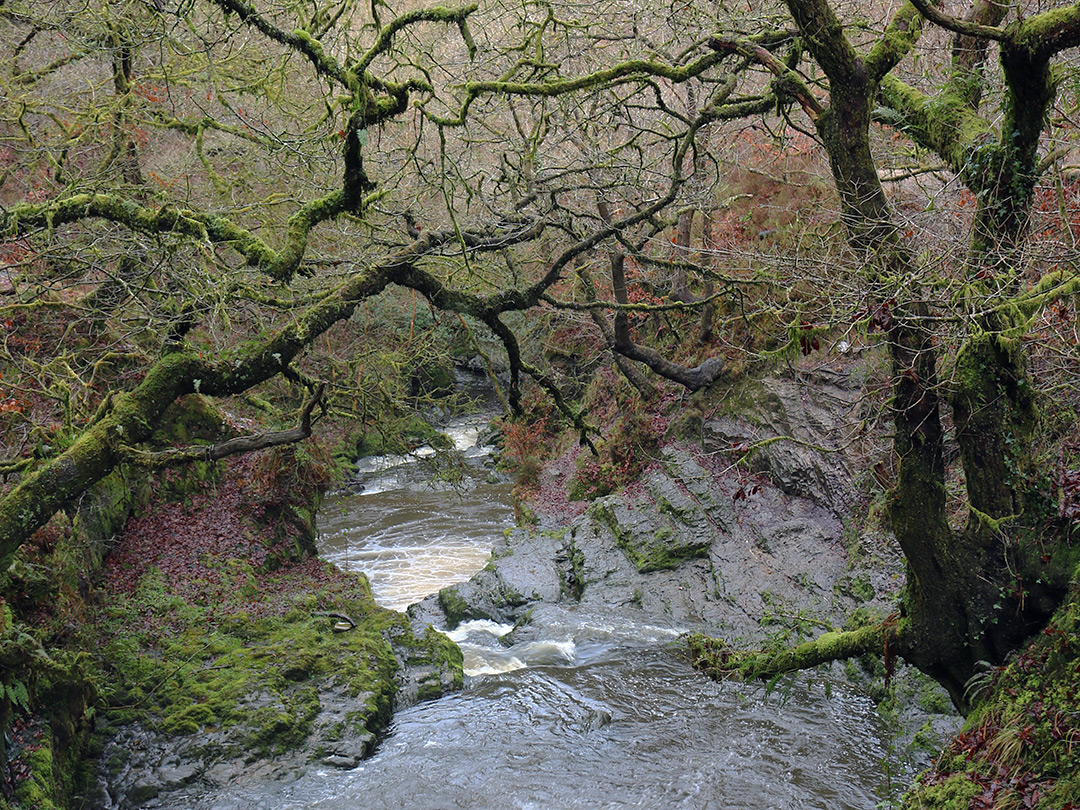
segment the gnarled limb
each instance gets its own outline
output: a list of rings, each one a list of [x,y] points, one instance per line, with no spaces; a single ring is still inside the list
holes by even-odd
[[[902,627],[893,617],[883,622],[849,631],[826,633],[813,640],[788,648],[777,650],[745,651],[733,648],[724,641],[693,633],[685,638],[692,657],[695,668],[716,679],[736,678],[741,680],[772,679],[779,675],[811,668],[826,663],[870,654],[887,655],[896,647],[897,639]]]
[[[1007,29],[999,27],[995,24],[986,24],[984,15],[971,15],[966,19],[954,17],[939,10],[931,3],[924,0],[908,0],[924,16],[936,24],[950,31],[968,37],[1000,41],[1008,37]]]
[[[192,352],[178,351],[165,355],[148,368],[142,380],[132,392],[118,393],[66,451],[27,475],[0,500],[0,567],[20,545],[64,505],[105,476],[122,460],[121,448],[135,445],[149,438],[166,408],[178,397],[192,392],[221,397],[239,394],[284,372],[290,364],[312,341],[336,323],[349,318],[358,305],[394,283],[412,287],[423,275],[415,265],[420,259],[443,249],[447,244],[459,244],[460,232],[455,230],[431,231],[377,263],[363,269],[318,302],[296,315],[290,323],[229,359],[211,360]],[[531,238],[534,230],[515,228],[502,232],[485,231],[486,236],[470,233],[468,240],[479,248],[494,240],[503,245]],[[472,303],[473,298],[449,296],[440,303],[450,310]]]
[[[298,424],[290,429],[236,437],[214,445],[185,447],[155,452],[142,451],[126,445],[117,448],[122,460],[152,469],[160,469],[188,464],[197,461],[214,461],[234,455],[252,452],[276,446],[295,443],[309,437],[312,431],[312,410],[322,402],[325,386],[320,382],[315,392],[303,405]]]

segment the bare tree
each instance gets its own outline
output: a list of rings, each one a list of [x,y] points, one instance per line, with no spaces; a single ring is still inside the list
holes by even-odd
[[[391,286],[420,293],[434,309],[470,317],[502,345],[510,367],[509,404],[517,405],[525,375],[539,383],[585,439],[589,424],[524,346],[511,320],[542,306],[594,313],[599,337],[616,353],[692,390],[723,380],[729,362],[721,347],[679,363],[631,331],[632,313],[658,317],[731,297],[739,311],[701,331],[719,333],[746,313],[742,291],[753,284],[776,352],[807,350],[830,328],[880,330],[890,351],[898,480],[890,499],[890,521],[910,566],[900,614],[854,634],[831,634],[783,656],[736,654],[701,640],[700,650],[721,671],[767,674],[872,651],[899,653],[946,685],[958,705],[977,660],[999,661],[1046,618],[1063,594],[1061,579],[1016,539],[1024,510],[1035,384],[1021,336],[1044,308],[1079,289],[1070,251],[1052,266],[1028,258],[1036,183],[1057,158],[1040,150],[1054,96],[1054,64],[1080,38],[1080,13],[1073,4],[1032,13],[1006,25],[993,4],[976,3],[965,21],[920,3],[901,5],[878,25],[824,0],[787,3],[729,16],[724,5],[659,11],[613,4],[583,23],[571,8],[544,2],[518,11],[441,6],[399,13],[346,0],[319,5],[210,0],[174,6],[5,3],[0,12],[9,44],[0,225],[7,247],[11,318],[55,307],[109,319],[120,342],[77,369],[69,351],[39,364],[29,343],[8,362],[68,410],[66,440],[4,464],[19,479],[0,501],[0,560],[5,560],[60,508],[139,450],[171,403],[185,393],[231,398],[283,375],[316,392],[317,378],[305,365],[313,342]],[[708,222],[723,205],[722,136],[750,123],[775,132],[814,140],[828,161],[845,237],[820,237],[835,262],[814,276],[792,272],[768,255],[742,269],[704,245],[696,262],[689,249],[698,210]],[[883,190],[874,121],[894,129],[973,193],[975,212],[963,261],[928,261],[914,243],[941,235],[910,228]],[[949,526],[942,413],[950,409],[967,486],[964,526]],[[923,14],[955,38],[936,83],[904,72],[926,26]],[[97,373],[105,362],[126,367],[102,391]]]

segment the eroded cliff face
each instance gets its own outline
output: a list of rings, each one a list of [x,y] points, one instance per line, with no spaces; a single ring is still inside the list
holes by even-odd
[[[851,371],[830,370],[742,382],[696,407],[712,415],[683,420],[683,439],[667,443],[638,480],[621,491],[592,501],[579,515],[563,522],[538,510],[536,526],[516,529],[495,547],[490,565],[474,578],[413,609],[414,625],[481,617],[514,621],[534,602],[573,603],[638,610],[655,619],[732,638],[761,639],[785,625],[805,629],[840,626],[857,607],[868,604],[883,609],[901,582],[899,557],[875,522],[875,499],[882,489],[866,462],[879,439]],[[549,475],[546,486],[565,486]]]

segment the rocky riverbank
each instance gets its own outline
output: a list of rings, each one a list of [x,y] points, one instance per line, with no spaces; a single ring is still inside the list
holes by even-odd
[[[183,503],[157,503],[129,522],[108,557],[95,617],[102,642],[102,663],[110,677],[109,709],[99,730],[102,747],[98,792],[87,797],[91,807],[135,807],[165,793],[192,786],[205,790],[256,780],[294,778],[310,766],[353,767],[367,755],[396,708],[461,686],[461,654],[447,638],[428,630],[414,635],[402,615],[377,607],[364,576],[344,572],[314,557],[313,504],[270,497],[252,461],[236,460],[225,466],[214,482],[201,482]],[[278,471],[288,459],[274,459]]]
[[[202,791],[266,779],[289,780],[311,767],[351,768],[368,755],[396,709],[462,686],[461,651],[434,630],[414,634],[402,614],[377,607],[365,576],[341,571],[316,557],[314,516],[334,461],[317,446],[290,445],[261,454],[155,472],[123,467],[103,482],[34,545],[26,544],[8,573],[9,591],[23,598],[40,633],[52,632],[51,647],[29,650],[48,664],[33,690],[44,698],[14,724],[12,739],[4,741],[0,807],[30,808],[154,806],[186,789]],[[232,429],[198,396],[189,398],[171,422],[175,434],[156,436],[157,446],[217,439]]]
[[[861,394],[864,365],[846,370],[825,369],[745,382],[692,403],[680,416],[682,439],[667,442],[635,483],[587,503],[557,503],[575,466],[576,448],[548,466],[530,512],[536,523],[510,531],[496,546],[488,566],[465,584],[449,587],[409,610],[414,632],[433,624],[452,627],[469,618],[519,624],[513,639],[528,638],[529,611],[538,603],[575,604],[638,614],[643,622],[703,631],[741,645],[788,644],[869,616],[891,613],[902,578],[902,559],[880,524],[885,471],[867,468],[881,437]],[[957,722],[938,686],[913,671],[884,691],[881,671],[865,671],[853,663],[846,673],[887,701],[889,711],[897,715],[908,743],[918,737],[915,764],[928,765],[930,753]]]
[[[699,401],[683,420],[682,439],[665,444],[637,481],[620,491],[564,510],[562,517],[540,507],[533,512],[536,524],[515,530],[497,544],[488,567],[468,583],[446,589],[412,611],[416,629],[433,620],[454,624],[464,618],[515,619],[534,601],[626,606],[669,622],[685,624],[748,640],[766,637],[773,626],[802,620],[807,628],[840,625],[858,606],[884,609],[900,583],[900,558],[874,518],[882,492],[865,470],[864,453],[879,439],[860,415],[860,388],[848,374],[829,371],[743,383],[710,402]],[[546,469],[543,488],[562,489],[576,450]],[[536,501],[553,500],[553,495],[541,492]]]
[[[311,459],[296,458],[297,447],[166,478],[155,499],[122,508],[138,512],[110,544],[101,579],[87,587],[85,636],[92,636],[103,706],[91,751],[97,758],[96,786],[82,792],[84,806],[118,808],[182,802],[184,796],[268,781],[290,781],[312,767],[352,768],[369,753],[396,708],[461,687],[462,674],[459,648],[431,629],[478,617],[519,624],[515,639],[528,638],[528,610],[538,603],[575,604],[639,615],[643,621],[701,630],[745,644],[782,644],[838,626],[859,613],[891,610],[890,598],[900,583],[900,560],[874,516],[881,503],[881,482],[865,468],[879,438],[862,412],[861,383],[849,372],[822,369],[741,384],[689,402],[676,417],[677,426],[636,481],[615,493],[586,502],[566,502],[567,482],[578,466],[572,450],[544,468],[541,489],[525,511],[534,519],[497,542],[488,566],[470,581],[444,590],[402,615],[376,607],[365,577],[341,571],[314,557],[314,502],[295,493],[313,493]],[[952,719],[922,728],[931,746]],[[910,738],[930,716],[925,712],[906,719]],[[940,708],[940,697],[924,683],[913,681],[929,702]],[[851,669],[868,684],[874,677]]]

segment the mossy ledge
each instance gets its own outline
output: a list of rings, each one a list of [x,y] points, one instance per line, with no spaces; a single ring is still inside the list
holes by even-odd
[[[8,703],[1,721],[19,743],[8,747],[13,804],[0,795],[0,808],[83,806],[105,789],[133,807],[188,784],[210,771],[238,774],[255,760],[283,776],[312,765],[350,767],[369,754],[398,704],[437,697],[462,685],[461,652],[438,633],[415,634],[404,615],[377,607],[364,576],[343,572],[314,556],[312,516],[319,500],[314,488],[282,487],[279,472],[314,464],[303,447],[291,446],[257,458],[240,458],[161,474],[153,481],[120,467],[69,515],[62,514],[47,529],[60,540],[26,545],[5,577],[4,593],[22,595],[17,604],[1,604],[0,641],[19,638],[50,658],[50,667],[33,666],[34,678],[19,676],[29,689],[26,709]],[[155,756],[173,763],[159,775],[150,764]],[[42,570],[52,571],[45,582],[32,577]],[[67,638],[46,630],[67,626]]]
[[[674,569],[691,559],[708,557],[710,543],[697,540],[693,535],[678,531],[678,525],[669,519],[668,523],[653,533],[648,535],[637,532],[620,521],[612,501],[601,499],[590,506],[589,515],[595,523],[610,530],[618,547],[624,552],[640,573]]]
[[[1030,807],[1039,810],[1058,810],[1080,806],[1080,694],[1076,689],[1076,674],[1080,666],[1080,565],[1074,572],[1072,590],[1047,627],[1003,666],[986,670],[969,680],[967,690],[974,707],[963,728],[937,759],[934,768],[921,776],[904,798],[902,810],[967,810],[972,807]]]

